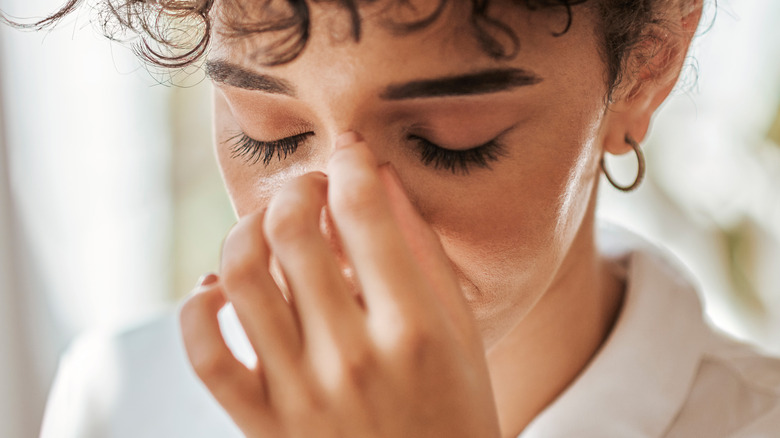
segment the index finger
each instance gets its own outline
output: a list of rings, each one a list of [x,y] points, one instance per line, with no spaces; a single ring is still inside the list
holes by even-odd
[[[427,285],[423,274],[393,214],[389,197],[378,171],[377,161],[365,142],[360,141],[339,146],[328,163],[328,203],[331,216],[361,286],[368,312],[393,312],[392,319],[410,314],[409,306],[415,307],[424,306],[433,310],[437,308],[426,292]]]
[[[438,237],[434,231],[420,215],[404,191],[403,185],[397,173],[391,163],[379,167],[379,173],[387,191],[390,207],[403,235],[409,244],[415,261],[425,274],[432,291],[447,312],[457,328],[475,327],[476,322],[473,314],[463,294],[459,283],[453,269],[451,261],[445,252]],[[468,336],[471,342],[481,342],[481,338],[477,336]],[[476,334],[467,329],[461,332]]]

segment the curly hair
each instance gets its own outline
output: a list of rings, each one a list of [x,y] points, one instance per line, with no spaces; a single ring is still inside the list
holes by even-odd
[[[105,37],[115,40],[125,40],[122,35],[130,34],[134,37],[133,50],[138,56],[151,65],[167,68],[182,68],[197,62],[206,52],[212,37],[214,0],[97,0],[98,23]],[[652,36],[646,31],[652,26],[664,25],[664,9],[681,0],[510,0],[516,4],[531,10],[543,8],[557,8],[568,17],[564,28],[553,34],[559,36],[566,34],[572,23],[574,6],[586,3],[594,4],[598,13],[603,56],[606,67],[606,84],[610,94],[622,82],[631,51]],[[275,7],[273,0],[259,0],[252,3],[240,0],[219,0],[221,9],[231,14],[221,13],[228,37],[238,38],[265,33],[276,35],[264,52],[263,64],[269,66],[285,64],[297,58],[306,46],[311,34],[310,4],[307,0],[281,0],[283,8]],[[475,38],[487,54],[496,59],[515,57],[519,49],[519,41],[513,29],[499,19],[489,16],[490,0],[469,0],[471,8],[470,24]],[[25,24],[8,20],[0,11],[0,21],[17,28],[39,30],[52,27],[83,4],[85,0],[69,0],[59,11],[37,22]],[[384,19],[384,25],[395,33],[402,34],[420,30],[437,20],[447,4],[448,0],[439,0],[433,11],[416,20],[401,22]],[[359,42],[361,35],[361,17],[358,9],[364,4],[376,3],[376,0],[328,0],[347,11],[350,18],[352,39]],[[409,0],[398,0],[392,4],[414,10]],[[251,4],[253,10],[247,11],[247,4]],[[322,3],[327,0],[310,0]]]

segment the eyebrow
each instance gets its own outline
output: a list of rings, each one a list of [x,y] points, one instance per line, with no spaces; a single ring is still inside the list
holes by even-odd
[[[534,85],[542,81],[540,77],[528,71],[515,68],[494,69],[454,76],[413,81],[407,83],[388,86],[381,96],[384,100],[397,100],[421,98],[462,96],[487,94],[510,90],[518,87]]]
[[[206,61],[206,75],[215,82],[244,89],[251,90],[261,91],[274,94],[281,94],[295,97],[295,88],[289,81],[271,76],[250,71],[239,66],[225,61]]]
[[[524,86],[534,85],[542,82],[542,78],[526,70],[515,68],[493,69],[472,73],[438,78],[417,80],[400,84],[391,84],[381,93],[380,97],[385,100],[400,100],[424,98],[465,96],[495,93],[505,91]],[[290,82],[283,79],[251,71],[242,67],[226,61],[206,61],[206,75],[215,82],[244,89],[296,97],[295,88]]]

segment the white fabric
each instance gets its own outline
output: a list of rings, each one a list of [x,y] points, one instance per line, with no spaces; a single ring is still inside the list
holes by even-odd
[[[609,227],[600,234],[602,250],[621,260],[626,270],[627,289],[621,313],[611,334],[601,349],[576,381],[527,427],[521,438],[562,438],[705,437],[709,438],[732,437],[780,437],[780,359],[765,357],[750,347],[730,339],[713,329],[704,321],[696,290],[672,257],[633,236]]]
[[[703,320],[696,290],[668,256],[624,231],[607,226],[598,232],[602,249],[620,260],[625,272],[628,287],[622,312],[610,337],[578,379],[525,429],[520,438],[734,437],[745,438],[780,437],[780,360],[764,357],[747,346],[728,339],[712,330]],[[92,336],[79,340],[64,357],[48,405],[42,433],[43,438],[140,437],[238,437],[242,435],[194,375],[186,361],[174,314],[115,336]],[[255,358],[231,308],[221,314],[223,332],[234,353],[247,364]]]

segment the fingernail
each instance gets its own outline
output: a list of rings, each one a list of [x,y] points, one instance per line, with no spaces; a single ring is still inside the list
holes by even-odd
[[[352,131],[348,131],[339,135],[336,140],[335,147],[337,149],[343,148],[349,145],[359,142],[363,141],[362,136],[356,132]]]
[[[196,285],[196,287],[201,287],[209,285],[214,283],[217,282],[218,278],[217,274],[212,273],[208,273],[201,276]]]

